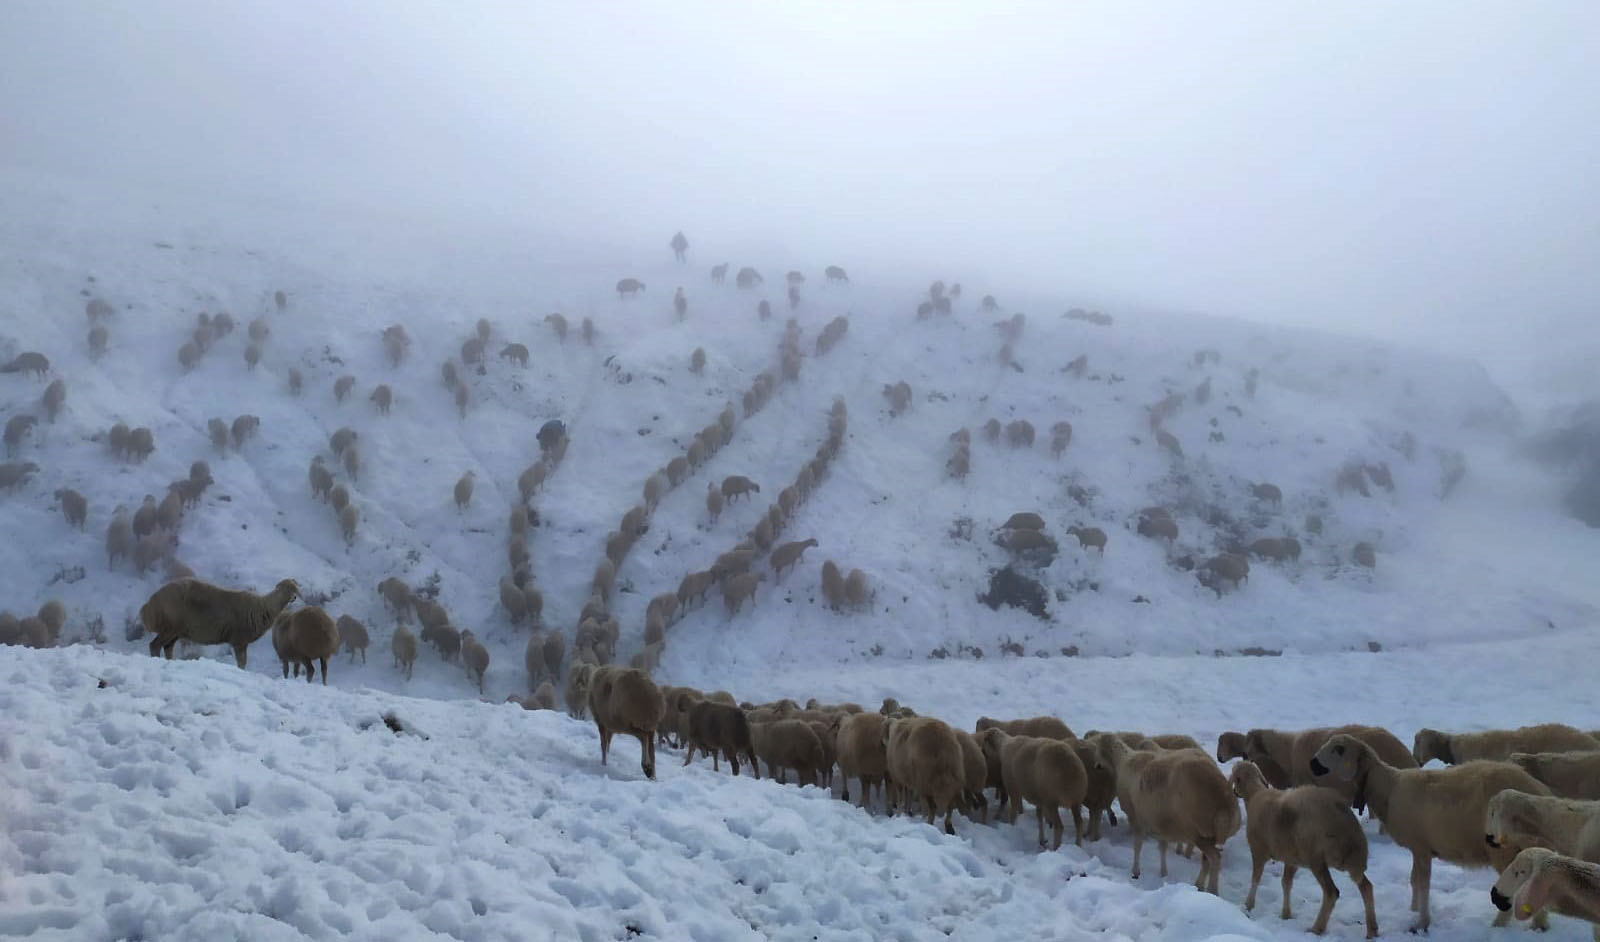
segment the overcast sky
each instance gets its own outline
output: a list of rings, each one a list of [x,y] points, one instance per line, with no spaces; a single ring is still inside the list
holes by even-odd
[[[713,259],[764,251],[774,264],[827,264],[1038,290],[1057,286],[1069,297],[1334,326],[1479,352],[1576,333],[1593,342],[1600,296],[1600,1],[1535,0],[1374,3],[1270,2],[812,3],[402,3],[3,0],[0,12],[0,162],[103,175],[180,179],[282,195],[513,217],[538,227],[655,247],[680,226]]]

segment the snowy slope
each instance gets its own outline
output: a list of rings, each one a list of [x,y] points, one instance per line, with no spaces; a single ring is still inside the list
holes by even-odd
[[[435,844],[457,815],[524,821],[526,780],[544,788],[553,830],[522,823],[516,841],[547,855],[600,811],[647,817],[659,798],[623,773],[595,774],[592,733],[561,719],[471,702],[527,692],[526,638],[498,607],[509,510],[545,419],[566,421],[572,447],[540,495],[530,548],[549,628],[571,636],[605,537],[648,478],[775,361],[787,309],[782,271],[803,268],[802,349],[833,316],[849,315],[849,334],[735,430],[733,442],[665,498],[617,577],[622,659],[640,648],[645,603],[737,542],[818,445],[835,395],[848,402],[851,429],[839,458],[780,538],[819,540],[800,567],[730,620],[717,598],[673,626],[658,677],[763,699],[785,695],[871,702],[887,694],[962,724],[981,714],[1058,712],[1076,727],[1140,726],[1212,737],[1224,727],[1372,720],[1406,737],[1419,725],[1468,727],[1552,719],[1600,726],[1589,692],[1546,689],[1549,659],[1584,657],[1600,607],[1595,532],[1560,514],[1558,481],[1512,457],[1517,413],[1479,367],[1416,351],[1221,318],[1118,311],[1105,328],[1060,316],[1087,298],[1010,296],[1004,286],[967,283],[952,319],[914,320],[929,280],[961,273],[852,273],[850,287],[824,285],[821,267],[850,259],[751,259],[696,232],[689,267],[674,266],[664,246],[574,246],[553,235],[175,193],[135,194],[7,171],[0,175],[0,363],[23,349],[45,352],[69,389],[65,413],[34,428],[13,459],[40,466],[28,484],[2,492],[1,609],[24,614],[55,598],[69,609],[62,641],[104,640],[55,655],[0,651],[20,688],[4,716],[59,735],[31,761],[8,729],[6,770],[18,801],[65,803],[69,783],[103,790],[128,758],[87,763],[102,715],[146,716],[116,743],[144,757],[134,786],[215,792],[212,772],[180,784],[154,772],[173,732],[155,717],[183,715],[190,764],[305,763],[286,796],[251,814],[315,807],[337,831],[325,787],[342,751],[303,749],[306,737],[355,750],[358,782],[424,777],[433,763],[468,763],[422,814]],[[1074,939],[1079,924],[1151,939],[1281,931],[1178,888],[1131,894],[1122,855],[1032,857],[1027,836],[967,827],[955,842],[903,822],[870,822],[813,795],[687,771],[682,821],[648,820],[658,854],[593,850],[617,832],[598,827],[584,838],[608,890],[539,896],[539,917],[597,939],[626,931],[613,910],[658,933],[685,925],[666,900],[690,892],[708,939],[762,932],[904,934],[930,924],[978,937],[1001,910]],[[202,653],[219,664],[154,665],[125,630],[163,575],[107,566],[102,539],[113,510],[161,494],[203,457],[218,482],[182,521],[177,558],[210,581],[261,588],[292,575],[311,598],[372,628],[370,659],[331,667],[330,692],[283,685],[265,641],[242,677],[222,649]],[[294,910],[317,937],[418,925],[491,939],[531,914],[503,888],[478,918],[431,905],[437,878],[363,872],[333,901],[346,923],[280,857],[297,851],[262,838],[247,858],[285,897],[226,896],[233,916]],[[482,698],[459,669],[425,650],[409,682],[390,666],[390,619],[373,588],[388,575],[434,590],[454,622],[484,638],[493,658]],[[1062,550],[1037,576],[1051,594],[1048,621],[977,600],[1006,556],[992,531],[1017,510],[1040,511]],[[826,872],[849,839],[886,898],[817,910],[788,896],[753,901],[740,891],[796,848]],[[116,876],[129,926],[153,937],[225,890],[216,884],[184,897],[185,865]],[[330,509],[310,495],[306,467],[342,425],[359,431],[364,468],[349,486],[362,521],[348,548]],[[1258,537],[1284,535],[1305,545],[1298,564],[1255,562],[1247,585],[1220,597],[1173,563]],[[473,846],[462,861],[484,884],[444,886],[458,902],[512,871],[517,889],[551,884],[550,865]],[[497,332],[461,418],[438,374],[482,316]],[[876,591],[871,612],[832,614],[817,597],[823,559],[866,571]],[[1486,882],[1479,873],[1436,887],[1436,925],[1475,939]],[[200,313],[227,310],[240,325],[187,374],[175,355]],[[47,839],[11,837],[46,926],[68,884],[41,876]],[[728,807],[746,809],[746,832],[768,823],[773,801],[803,822],[758,847],[706,824]],[[1166,424],[1185,449],[1177,460],[1155,446],[1146,410],[1168,393],[1188,394],[1210,376],[1212,400],[1186,402]],[[153,428],[158,451],[138,465],[112,459],[103,436],[116,421]],[[1348,461],[1389,464],[1396,491],[1338,495],[1333,476]],[[707,523],[704,488],[732,473],[752,477],[764,492]],[[429,745],[352,728],[351,718],[393,708],[430,733]],[[207,419],[259,415],[260,435],[219,454],[206,439]],[[1173,506],[1181,537],[1170,549],[1133,532],[1139,507]],[[108,354],[89,358],[83,304],[98,295],[115,306]],[[1402,922],[1404,862],[1387,849],[1378,898],[1386,926]],[[0,419],[37,410],[43,381],[1,374]],[[1031,420],[1041,442],[1025,452],[982,441],[988,418]],[[711,284],[706,269],[723,260],[759,267],[767,283],[756,292]],[[949,433],[972,428],[972,473],[962,482],[945,477]],[[1015,369],[999,363],[995,319],[1026,313]],[[595,319],[597,342],[556,341],[544,315]],[[259,368],[244,369],[244,324],[261,315],[272,325]],[[85,531],[70,530],[52,493],[68,486],[90,499]],[[238,723],[187,715],[196,696],[254,710]],[[414,338],[408,360],[391,368],[378,334],[397,322]],[[1068,525],[1097,525],[1110,535],[1105,556],[1079,551]],[[881,387],[904,379],[915,391],[910,411],[890,418]],[[85,723],[83,680],[119,676]],[[374,738],[413,753],[396,766],[352,746]],[[1074,441],[1059,461],[1045,446],[1053,422],[1071,421]],[[478,475],[473,505],[458,513],[450,490],[463,471]],[[1443,498],[1444,461],[1464,454],[1468,476]],[[381,417],[366,398],[379,382],[396,390],[393,414]],[[527,370],[491,354],[510,340],[531,348]],[[69,771],[42,784],[28,769],[49,753]],[[1241,898],[1243,850],[1234,851],[1223,897]],[[1250,483],[1281,486],[1281,509],[1251,499]],[[1377,546],[1376,571],[1350,564],[1356,541]],[[341,374],[357,378],[353,397],[336,404],[331,386]],[[625,275],[649,286],[625,301],[611,287]],[[676,324],[670,297],[684,284],[690,316]],[[255,734],[282,723],[298,733],[255,745]],[[407,907],[380,886],[412,880]],[[708,353],[703,377],[686,369],[696,346]],[[291,367],[306,376],[301,397],[286,390]],[[1083,378],[1062,371],[1080,353],[1090,364]],[[977,299],[992,291],[1003,311],[982,314]],[[756,319],[762,296],[778,316]]]

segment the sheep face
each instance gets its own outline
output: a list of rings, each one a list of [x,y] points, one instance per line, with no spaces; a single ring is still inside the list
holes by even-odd
[[[1330,777],[1336,781],[1348,782],[1356,779],[1360,771],[1363,748],[1353,737],[1343,734],[1339,734],[1332,737],[1319,749],[1310,762],[1310,770],[1315,777],[1325,780]]]
[[[1507,846],[1511,839],[1509,835],[1522,835],[1539,834],[1541,829],[1537,811],[1530,802],[1527,795],[1512,789],[1505,789],[1493,796],[1488,804],[1485,817],[1485,841],[1490,847],[1499,848]]]
[[[1414,738],[1413,755],[1419,766],[1424,766],[1431,758],[1438,758],[1447,765],[1452,764],[1450,746],[1447,735],[1430,728],[1423,728],[1417,732]]]
[[[1514,900],[1521,898],[1522,902],[1514,915],[1519,919],[1529,919],[1536,910],[1526,898],[1526,890],[1535,873],[1557,855],[1548,848],[1528,848],[1519,853],[1512,863],[1503,870],[1490,892],[1491,900],[1499,911],[1506,912],[1512,909]]]

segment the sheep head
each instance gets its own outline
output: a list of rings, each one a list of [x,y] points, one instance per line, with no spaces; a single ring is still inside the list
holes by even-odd
[[[1246,740],[1244,734],[1234,731],[1223,733],[1219,736],[1216,753],[1217,761],[1224,762],[1237,758],[1245,758],[1247,754]]]
[[[1448,735],[1431,728],[1423,728],[1417,732],[1414,738],[1413,755],[1419,766],[1424,766],[1431,758],[1438,758],[1447,765],[1451,764],[1452,754]]]
[[[1309,762],[1310,770],[1317,779],[1326,780],[1331,776],[1332,780],[1348,782],[1358,781],[1357,791],[1358,797],[1364,790],[1359,779],[1364,778],[1368,748],[1358,740],[1346,734],[1338,734],[1329,738]]]
[[[1259,767],[1249,760],[1245,760],[1236,764],[1231,771],[1229,779],[1230,788],[1234,795],[1247,801],[1250,796],[1268,787]]]
[[[292,579],[283,579],[276,585],[274,589],[265,599],[269,609],[274,616],[283,611],[291,602],[300,597],[300,589],[296,581]]]

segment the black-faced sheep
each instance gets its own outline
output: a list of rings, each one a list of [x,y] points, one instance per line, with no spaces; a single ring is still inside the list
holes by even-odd
[[[1464,867],[1505,866],[1511,855],[1486,845],[1482,832],[1489,799],[1507,787],[1532,794],[1548,794],[1550,790],[1516,766],[1501,762],[1475,761],[1445,769],[1398,769],[1383,762],[1371,747],[1355,737],[1341,734],[1330,737],[1311,760],[1312,773],[1320,779],[1328,776],[1356,784],[1357,801],[1368,803],[1395,843],[1412,852],[1412,907],[1418,914],[1412,930],[1425,932],[1431,921],[1429,898],[1433,859],[1438,858]]]
[[[248,646],[268,631],[276,618],[299,594],[299,587],[292,579],[284,579],[269,593],[263,596],[244,590],[225,589],[194,579],[182,579],[162,585],[140,609],[140,621],[152,636],[149,646],[151,657],[162,653],[169,661],[179,639],[202,645],[227,644],[233,647],[238,667],[246,667]]]

